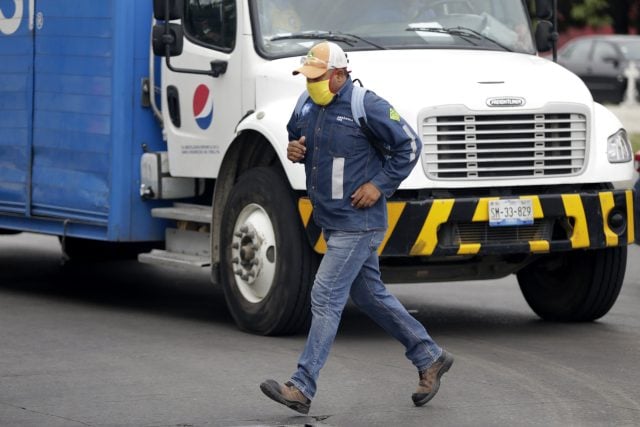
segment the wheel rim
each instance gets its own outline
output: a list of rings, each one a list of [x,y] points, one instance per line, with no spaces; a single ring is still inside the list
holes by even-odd
[[[246,300],[252,303],[259,303],[267,296],[274,282],[276,266],[276,248],[275,231],[269,215],[262,207],[256,204],[251,204],[244,207],[238,216],[234,226],[231,253],[232,266],[235,285]]]

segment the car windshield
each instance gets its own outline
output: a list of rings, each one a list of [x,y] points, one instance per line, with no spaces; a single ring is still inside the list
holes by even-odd
[[[394,0],[252,0],[252,12],[254,35],[258,49],[264,56],[272,58],[304,54],[315,41],[326,39],[338,42],[347,50],[406,49],[474,49],[511,51],[535,54],[529,18],[521,0]]]

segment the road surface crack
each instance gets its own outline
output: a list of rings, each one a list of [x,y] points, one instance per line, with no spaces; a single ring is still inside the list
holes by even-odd
[[[91,427],[91,424],[86,423],[81,421],[57,415],[39,411],[16,405],[5,402],[0,402],[0,404],[17,409],[36,414],[55,418],[80,424],[82,425]]]

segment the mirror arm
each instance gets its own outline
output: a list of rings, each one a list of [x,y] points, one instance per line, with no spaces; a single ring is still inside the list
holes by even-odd
[[[180,68],[175,67],[171,64],[169,55],[170,51],[170,47],[168,44],[166,48],[165,62],[168,69],[174,72],[181,73],[189,74],[206,75],[214,77],[219,77],[222,72],[215,70],[210,71],[208,70],[200,70]]]
[[[557,62],[558,51],[557,46],[557,42],[559,38],[559,34],[556,30],[554,25],[554,30],[550,35],[550,39],[552,44],[553,60],[555,62]]]
[[[551,35],[553,57],[553,61],[557,63],[557,55],[558,51],[557,46],[557,42],[559,38],[558,27],[558,0],[553,0],[553,31]]]

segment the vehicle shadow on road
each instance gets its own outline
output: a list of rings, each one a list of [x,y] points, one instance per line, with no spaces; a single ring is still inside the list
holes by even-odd
[[[61,251],[50,248],[17,247],[9,251],[0,251],[0,294],[5,293],[82,305],[89,304],[124,311],[149,313],[164,317],[170,316],[197,322],[212,323],[225,328],[236,329],[221,290],[212,284],[207,270],[200,273],[140,264],[136,260],[74,263],[62,263]],[[607,321],[584,324],[568,324],[543,322],[525,306],[519,292],[506,284],[503,289],[492,289],[497,293],[510,293],[509,298],[522,301],[514,308],[500,301],[487,302],[483,285],[467,285],[430,284],[403,291],[400,299],[418,320],[425,325],[433,336],[470,336],[479,337],[558,333],[570,328],[588,327],[592,332],[608,329]],[[357,340],[378,339],[389,335],[349,302],[345,310],[339,332],[341,338]],[[437,294],[435,300],[428,294],[435,289]],[[306,335],[304,330],[297,335]]]
[[[594,322],[555,322],[542,320],[529,308],[519,290],[514,277],[499,284],[469,283],[438,283],[415,286],[401,292],[398,298],[416,319],[421,322],[436,341],[441,337],[482,339],[489,338],[523,340],[537,336],[565,336],[569,332],[586,332],[596,334],[605,334],[618,330],[616,325],[606,316]],[[376,339],[389,336],[384,330],[350,303],[344,313],[340,328],[340,337],[346,340],[359,340]],[[389,287],[394,293],[394,286]]]
[[[171,316],[201,322],[212,322],[233,327],[233,321],[226,307],[223,293],[210,282],[208,271],[194,273],[179,270],[140,264],[136,260],[93,262],[63,262],[61,252],[53,251],[49,249],[38,250],[17,248],[10,253],[4,252],[0,253],[0,292],[82,305],[90,304],[120,310],[152,313],[164,316]]]

